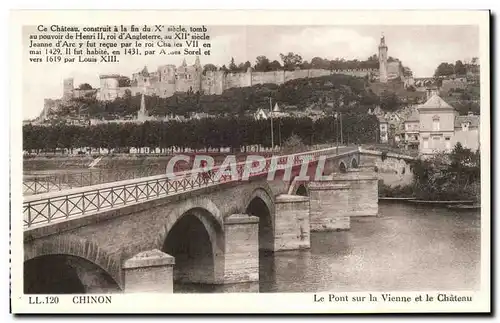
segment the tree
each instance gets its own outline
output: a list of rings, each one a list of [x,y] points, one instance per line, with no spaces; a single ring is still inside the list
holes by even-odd
[[[285,70],[289,70],[290,71],[294,70],[301,65],[302,61],[302,57],[299,55],[292,52],[289,52],[287,55],[280,53],[280,57],[283,62],[283,66]]]
[[[300,69],[311,69],[312,67],[312,66],[308,61],[304,61],[300,66]]]
[[[453,75],[455,72],[455,68],[453,64],[447,63],[441,63],[436,69],[434,76],[437,77],[442,76],[446,76]]]
[[[330,62],[327,60],[323,60],[322,58],[318,57],[314,57],[311,61],[311,68],[316,69],[328,69],[329,65]]]
[[[461,60],[457,60],[455,64],[454,71],[456,75],[465,75],[466,73],[466,68],[464,64],[463,64]]]
[[[387,111],[394,111],[398,110],[401,105],[401,102],[399,98],[396,94],[392,92],[385,91],[381,94],[380,101],[380,106],[382,110]]]
[[[235,65],[234,56],[233,58],[232,56],[231,61],[229,65],[229,71],[232,72],[237,72],[238,70],[238,68],[236,64]]]
[[[91,90],[93,89],[91,85],[87,83],[83,83],[79,85],[78,89],[81,90]]]
[[[265,56],[257,56],[256,61],[256,63],[254,67],[255,71],[262,72],[266,72],[271,70],[270,66],[270,62],[268,58]]]
[[[217,67],[213,64],[206,64],[205,66],[204,64],[203,70],[203,74],[205,75],[207,71],[217,71]]]
[[[279,61],[275,60],[273,60],[269,65],[270,70],[273,71],[281,70],[282,68],[282,67]]]
[[[249,69],[247,68],[251,68],[251,63],[248,61],[246,61],[243,66],[243,67],[242,71],[245,72]]]

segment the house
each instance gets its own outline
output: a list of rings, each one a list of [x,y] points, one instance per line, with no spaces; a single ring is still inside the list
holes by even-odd
[[[480,148],[479,145],[479,137],[480,135],[479,130],[479,126],[480,120],[478,115],[475,115],[470,112],[467,116],[455,116],[455,128],[454,143],[460,142],[464,147],[474,150],[474,151]]]
[[[419,114],[419,152],[423,155],[431,155],[440,152],[448,152],[459,142],[465,147],[476,151],[479,147],[479,116],[470,114],[467,116],[459,116],[457,111],[435,93],[427,102],[418,108]]]
[[[256,120],[267,120],[269,116],[268,117],[268,113],[261,108],[259,108],[254,114],[255,121]]]
[[[275,118],[285,117],[288,116],[288,113],[284,112],[282,112],[280,108],[277,103],[276,103],[273,109],[272,113],[272,117]]]
[[[405,143],[407,148],[418,148],[419,142],[419,136],[420,120],[419,112],[415,109],[408,118],[408,119],[404,121],[404,130],[403,134]]]
[[[388,139],[389,125],[387,121],[384,117],[380,116],[377,116],[377,117],[379,121],[379,125],[380,143],[388,143]]]

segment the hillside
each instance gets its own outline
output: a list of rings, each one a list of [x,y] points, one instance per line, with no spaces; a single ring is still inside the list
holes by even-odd
[[[372,91],[366,91],[366,79],[343,75],[336,74],[322,77],[292,80],[280,85],[272,84],[255,85],[251,87],[233,88],[226,90],[220,95],[206,95],[197,92],[177,93],[167,98],[162,98],[155,96],[145,96],[146,109],[150,115],[160,116],[171,115],[187,115],[193,112],[203,112],[214,115],[224,115],[245,114],[253,112],[260,108],[269,109],[269,97],[281,106],[292,106],[296,109],[303,110],[309,107],[324,109],[333,106],[344,112],[365,112],[376,104],[380,104],[379,99]],[[140,107],[140,96],[129,96],[109,102],[98,101],[94,98],[75,99],[65,103],[56,111],[51,113],[53,117],[62,117],[82,115],[86,115],[91,118],[122,118],[135,116]]]

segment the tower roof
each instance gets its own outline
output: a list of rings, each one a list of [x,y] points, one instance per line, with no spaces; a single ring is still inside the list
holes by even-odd
[[[141,72],[141,75],[144,76],[149,76],[149,72],[148,71],[147,66],[144,66],[144,67]]]

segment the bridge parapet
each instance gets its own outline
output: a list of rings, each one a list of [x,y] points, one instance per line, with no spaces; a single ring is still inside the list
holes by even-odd
[[[23,206],[24,230],[28,229],[93,214],[103,211],[128,206],[146,201],[184,193],[209,187],[241,180],[246,174],[250,177],[264,176],[274,172],[300,166],[305,159],[311,163],[316,163],[321,159],[340,158],[358,151],[358,148],[338,154],[336,148],[327,148],[319,150],[283,156],[276,156],[265,159],[265,164],[263,168],[254,172],[249,171],[255,166],[253,161],[240,162],[235,164],[236,171],[239,176],[235,177],[219,172],[221,166],[215,167],[209,172],[203,168],[171,174],[166,174],[89,186],[29,196],[25,196]]]

